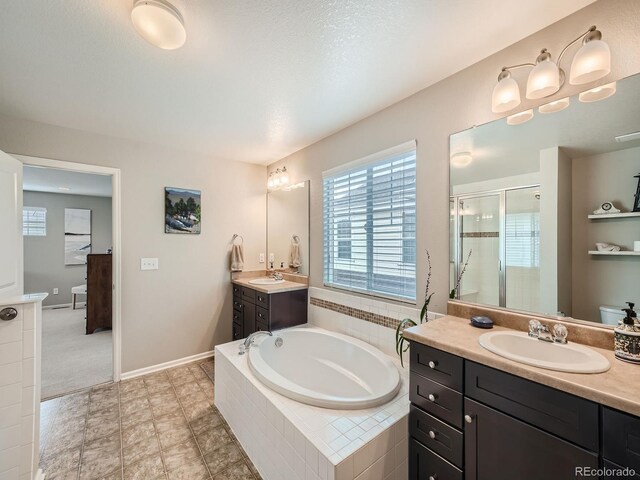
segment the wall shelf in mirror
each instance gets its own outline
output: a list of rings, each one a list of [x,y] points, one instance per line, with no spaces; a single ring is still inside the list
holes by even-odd
[[[588,219],[608,219],[631,218],[636,217],[640,218],[640,212],[625,212],[627,213],[605,214],[600,214],[598,215],[594,214],[588,215]]]
[[[597,251],[589,251],[590,256],[591,255],[599,255],[620,256],[640,256],[640,252],[632,251],[599,251],[595,250]]]

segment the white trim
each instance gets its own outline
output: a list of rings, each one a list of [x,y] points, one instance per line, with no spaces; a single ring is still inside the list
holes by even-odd
[[[112,255],[113,267],[113,303],[112,308],[113,312],[112,325],[113,357],[113,381],[118,382],[121,378],[122,358],[121,347],[122,291],[121,287],[122,269],[122,250],[121,227],[122,218],[121,203],[121,171],[117,168],[63,161],[17,154],[10,154],[26,165],[104,175],[110,175],[112,179],[112,239],[113,251]]]
[[[323,178],[327,176],[332,176],[342,172],[346,172],[354,169],[362,165],[384,160],[397,155],[417,150],[417,141],[414,139],[384,150],[360,158],[322,172]]]
[[[34,480],[45,480],[46,476],[42,469],[38,469],[35,475]]]
[[[120,379],[124,381],[130,379],[174,367],[193,362],[199,360],[209,358],[215,356],[214,350],[209,351],[182,358],[151,366],[131,371],[122,373]]]

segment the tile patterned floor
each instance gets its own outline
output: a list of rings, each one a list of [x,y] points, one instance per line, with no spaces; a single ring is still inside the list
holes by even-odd
[[[209,359],[126,381],[98,386],[91,389],[43,402],[41,406],[41,465],[48,480],[60,479],[69,480],[137,480],[261,480],[259,475],[214,405],[213,360]]]

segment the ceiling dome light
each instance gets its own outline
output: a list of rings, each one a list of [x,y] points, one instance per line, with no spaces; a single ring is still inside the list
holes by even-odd
[[[570,105],[570,101],[569,97],[565,97],[565,98],[558,100],[542,105],[538,108],[538,111],[543,114],[552,113],[558,112],[566,108]]]
[[[579,94],[579,101],[585,103],[595,102],[601,100],[605,99],[611,96],[616,93],[616,81],[608,84],[597,87],[586,91]]]
[[[584,38],[582,47],[578,51],[574,57],[571,65],[570,76],[570,83],[573,85],[579,85],[591,82],[602,78],[610,73],[611,69],[611,54],[610,49],[607,43],[601,40],[601,32],[594,29]]]
[[[460,152],[451,156],[451,165],[456,168],[463,168],[467,166],[472,163],[473,159],[471,153],[467,152]]]
[[[534,114],[532,109],[524,111],[507,117],[507,125],[518,125],[526,122],[533,118]]]
[[[526,92],[527,99],[538,99],[546,97],[555,93],[559,90],[561,85],[560,70],[558,66],[551,60],[551,56],[544,48],[537,59],[535,67],[533,68],[528,77]]]
[[[507,70],[503,70],[498,77],[498,83],[494,88],[492,96],[492,111],[495,113],[504,113],[517,107],[521,103],[519,87],[517,83],[511,76],[510,72]]]
[[[137,32],[146,40],[150,43],[162,49],[171,50],[179,48],[186,42],[186,32],[183,19],[179,11],[171,4],[164,0],[135,0],[131,14],[131,18]]]

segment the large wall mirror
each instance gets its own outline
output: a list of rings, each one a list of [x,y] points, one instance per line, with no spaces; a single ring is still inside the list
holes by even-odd
[[[450,167],[451,247],[450,268],[451,288],[461,301],[553,316],[564,316],[614,326],[623,316],[625,302],[640,302],[640,215],[638,202],[640,165],[640,74],[617,82],[617,92],[610,97],[590,103],[584,95],[567,98],[569,106],[554,113],[541,113],[536,108],[534,117],[526,123],[512,126],[502,119],[452,135],[450,139]]]
[[[282,189],[269,191],[267,195],[267,243],[268,255],[267,262],[268,268],[280,270],[290,273],[296,273],[309,276],[309,180]]]

